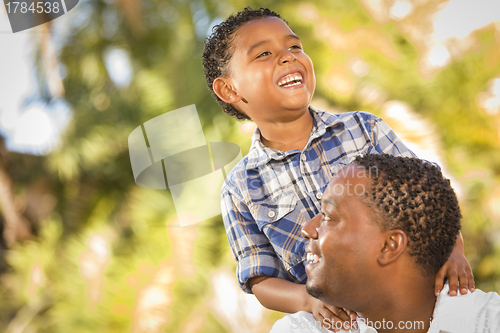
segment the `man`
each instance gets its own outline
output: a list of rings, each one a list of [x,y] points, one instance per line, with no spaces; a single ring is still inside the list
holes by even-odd
[[[384,154],[359,156],[350,164],[337,173],[331,181],[322,197],[320,214],[304,225],[302,235],[308,239],[306,269],[308,279],[306,287],[309,294],[334,307],[353,309],[358,315],[356,323],[359,329],[351,332],[431,332],[471,333],[476,332],[500,332],[500,296],[495,293],[485,293],[479,290],[452,298],[448,293],[448,284],[436,298],[434,287],[436,272],[446,261],[453,248],[460,229],[460,212],[456,196],[448,180],[444,178],[437,167],[414,158],[396,157]],[[324,319],[320,324],[308,313],[301,312],[285,317],[274,325],[272,332],[326,332],[322,326],[333,330],[332,323]]]

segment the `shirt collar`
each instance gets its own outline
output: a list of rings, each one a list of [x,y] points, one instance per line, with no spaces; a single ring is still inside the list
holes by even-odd
[[[272,159],[277,160],[281,160],[287,156],[293,154],[301,152],[297,149],[283,152],[266,146],[261,142],[261,134],[259,128],[256,128],[254,133],[252,136],[252,143],[248,155],[248,162],[245,168],[248,170],[256,168],[267,163]],[[314,120],[313,128],[306,147],[315,139],[325,134],[326,130],[331,127],[344,124],[342,120],[338,116],[313,107],[314,106],[309,106],[309,110],[313,116]]]

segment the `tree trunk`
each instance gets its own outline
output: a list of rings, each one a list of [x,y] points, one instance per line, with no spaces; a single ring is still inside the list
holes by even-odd
[[[30,237],[31,233],[28,222],[17,209],[15,203],[13,189],[11,180],[4,166],[5,160],[5,150],[3,149],[0,153],[2,155],[2,160],[0,160],[0,209],[5,221],[3,233],[3,237],[7,246],[10,247],[18,240],[22,239],[26,239]],[[0,137],[0,144],[3,148],[3,139]]]

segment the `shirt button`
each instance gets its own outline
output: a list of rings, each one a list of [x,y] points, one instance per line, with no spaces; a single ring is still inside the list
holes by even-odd
[[[268,216],[269,218],[273,218],[275,216],[275,212],[273,211],[269,211]]]
[[[322,196],[322,193],[321,192],[317,192],[316,194],[316,198],[319,200],[321,200]]]
[[[304,161],[308,160],[307,159],[306,155],[304,154],[301,155],[301,160]]]

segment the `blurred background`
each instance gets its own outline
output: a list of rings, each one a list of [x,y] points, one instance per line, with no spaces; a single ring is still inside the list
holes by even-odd
[[[191,104],[196,104],[207,141],[234,142],[247,154],[254,125],[250,122],[239,122],[224,115],[207,90],[202,67],[203,42],[215,24],[247,5],[254,7],[270,6],[268,1],[184,0],[81,0],[75,8],[58,19],[32,29],[12,34],[4,7],[0,8],[0,135],[0,332],[266,332],[282,314],[263,309],[253,296],[242,294],[235,282],[235,267],[220,216],[180,229],[170,191],[141,189],[134,182],[126,140],[133,129],[155,116]],[[467,255],[475,274],[476,286],[484,290],[500,292],[500,4],[494,0],[379,0],[293,1],[274,1],[271,8],[281,14],[302,40],[306,51],[314,63],[318,85],[312,105],[334,113],[363,109],[381,116],[419,157],[440,163],[458,193],[463,213],[463,231]]]

